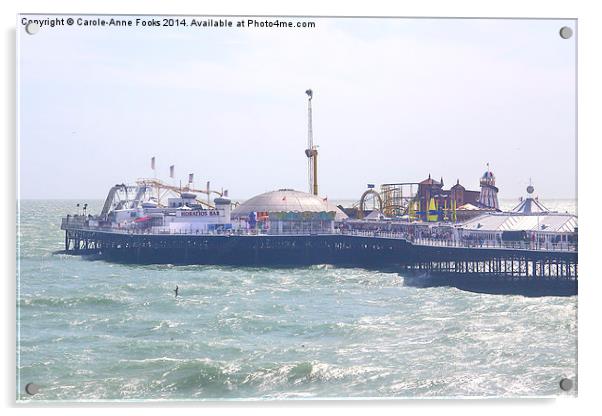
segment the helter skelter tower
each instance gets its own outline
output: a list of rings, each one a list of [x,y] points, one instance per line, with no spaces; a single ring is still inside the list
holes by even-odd
[[[311,104],[313,96],[313,91],[309,89],[305,92],[308,96],[308,144],[305,153],[308,159],[308,176],[309,194],[318,195],[317,164],[317,159],[318,153],[317,146],[314,145],[313,141],[312,118],[312,108]]]
[[[489,167],[489,163],[487,163],[487,170],[483,175],[480,180],[480,184],[481,190],[479,197],[479,203],[484,206],[492,209],[499,210],[498,193],[498,189],[495,185],[495,177],[493,173]]]

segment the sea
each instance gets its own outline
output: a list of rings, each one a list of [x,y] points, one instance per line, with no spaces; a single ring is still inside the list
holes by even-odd
[[[17,245],[17,400],[25,402],[71,401],[219,400],[284,399],[487,397],[543,397],[577,394],[577,297],[530,297],[473,293],[450,287],[418,288],[404,285],[404,274],[328,265],[294,268],[150,265],[125,265],[55,253],[64,248],[64,233],[59,229],[62,215],[77,213],[76,202],[88,202],[88,213],[99,213],[103,201],[43,200],[21,200],[20,204]],[[552,210],[576,212],[575,200],[542,201]],[[569,377],[575,384],[570,392],[561,391],[559,381]],[[24,389],[31,382],[38,392],[30,396]],[[517,204],[513,201],[500,201],[506,210]],[[177,284],[180,296],[173,296]]]

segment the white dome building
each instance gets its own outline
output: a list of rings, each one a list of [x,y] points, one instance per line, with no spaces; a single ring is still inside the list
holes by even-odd
[[[324,212],[335,212],[335,220],[339,221],[347,218],[347,215],[335,205],[315,195],[290,189],[280,189],[280,190],[264,193],[251,198],[241,204],[232,211],[232,218],[239,218],[248,217],[251,212],[262,212],[277,213],[292,212],[296,213],[311,212],[317,213]]]
[[[346,214],[333,204],[315,195],[290,189],[282,189],[255,196],[241,204],[232,211],[231,218],[237,229],[257,230],[262,233],[275,234],[330,234],[335,232],[335,222],[347,218]]]

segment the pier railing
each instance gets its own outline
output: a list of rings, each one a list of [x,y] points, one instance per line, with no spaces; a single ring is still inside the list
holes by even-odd
[[[551,243],[553,242],[540,242],[534,241],[530,242],[522,241],[504,241],[486,240],[482,241],[460,240],[441,240],[425,238],[418,238],[413,240],[414,244],[422,245],[441,246],[475,248],[502,248],[511,249],[534,250],[570,251],[577,251],[577,244],[566,242]]]
[[[401,232],[377,231],[353,230],[346,230],[341,232],[346,235],[353,235],[367,237],[371,237],[401,239],[407,240],[415,245],[445,247],[474,248],[487,248],[525,250],[558,251],[577,251],[577,244],[566,242],[550,243],[552,242],[524,241],[479,240],[442,238],[416,237],[410,234]]]

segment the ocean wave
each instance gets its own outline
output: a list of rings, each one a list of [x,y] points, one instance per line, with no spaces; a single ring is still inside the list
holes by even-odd
[[[318,384],[332,382],[340,382],[347,379],[355,384],[367,381],[375,377],[379,377],[387,375],[387,370],[383,368],[357,365],[347,366],[349,367],[335,365],[317,361],[303,361],[301,362],[291,363],[261,368],[249,373],[242,382],[245,385],[255,386],[261,390],[272,390],[277,386],[294,386]]]
[[[307,267],[311,270],[331,270],[336,268],[336,266],[329,264],[318,264],[316,265],[311,265]]]
[[[123,359],[118,361],[121,363],[135,363],[139,364],[150,363],[156,363],[171,362],[175,363],[191,361],[189,359],[185,359],[177,358],[162,356],[163,357],[158,357],[142,359]]]
[[[119,360],[120,367],[131,370],[138,369],[148,374],[157,374],[150,387],[156,394],[163,392],[176,392],[180,395],[191,397],[244,397],[255,391],[252,397],[272,397],[279,392],[309,397],[316,394],[302,390],[327,383],[339,383],[345,381],[351,385],[365,383],[389,375],[390,371],[385,368],[358,365],[346,366],[338,366],[318,361],[306,361],[266,364],[260,368],[244,366],[242,361],[234,362],[215,361],[207,358],[184,359],[163,356],[154,358]]]
[[[176,322],[168,320],[163,320],[159,322],[160,323],[152,328],[151,327],[151,331],[155,331],[166,328],[175,328],[182,325],[182,323],[180,322]]]
[[[149,359],[137,360],[130,360],[124,364],[134,363],[140,365],[153,367],[161,369],[161,374],[153,384],[153,389],[159,392],[177,391],[179,395],[194,397],[200,395],[207,397],[224,397],[238,385],[236,373],[239,368],[231,364],[216,362],[207,358],[183,359],[163,357]]]
[[[118,306],[127,304],[128,302],[121,298],[116,298],[111,296],[93,295],[84,295],[86,296],[74,297],[38,297],[22,298],[20,301],[20,306],[34,306],[65,307],[90,306]]]

